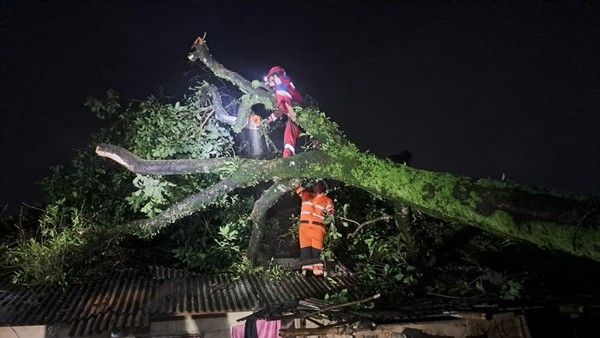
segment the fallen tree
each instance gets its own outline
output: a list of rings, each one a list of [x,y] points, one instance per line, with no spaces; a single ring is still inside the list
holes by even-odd
[[[144,160],[124,149],[113,145],[101,144],[96,147],[97,154],[115,161],[134,173],[169,175],[208,173],[219,173],[222,178],[219,182],[170,206],[156,217],[132,222],[133,226],[155,233],[165,226],[200,210],[220,197],[238,188],[252,186],[269,180],[275,182],[256,203],[252,215],[254,226],[247,255],[254,257],[262,236],[261,228],[266,210],[280,197],[301,179],[327,178],[366,190],[399,206],[406,205],[437,218],[477,227],[500,236],[527,241],[544,248],[566,252],[600,261],[600,204],[594,200],[539,191],[515,184],[485,179],[478,179],[422,170],[394,163],[361,151],[345,137],[336,124],[315,108],[298,109],[298,123],[312,138],[319,141],[320,147],[286,159],[260,160],[235,157],[171,160]],[[243,92],[236,118],[232,118],[223,107],[218,89],[209,86],[206,94],[217,118],[239,132],[246,124],[253,105],[262,104],[269,110],[275,106],[270,93],[223,66],[213,59],[203,38],[198,38],[189,59],[199,60],[217,76],[237,86]]]

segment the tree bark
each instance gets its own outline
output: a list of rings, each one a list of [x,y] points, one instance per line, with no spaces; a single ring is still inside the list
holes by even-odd
[[[123,166],[128,170],[135,173],[144,175],[148,174],[163,175],[175,175],[201,173],[213,173],[230,165],[236,161],[238,166],[240,161],[245,161],[239,158],[221,158],[199,159],[158,160],[148,160],[142,159],[127,150],[117,146],[106,144],[98,144],[96,148],[96,154],[101,157],[106,157],[118,163]]]

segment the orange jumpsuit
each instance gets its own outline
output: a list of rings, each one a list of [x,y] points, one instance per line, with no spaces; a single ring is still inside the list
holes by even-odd
[[[317,195],[301,187],[297,187],[296,192],[301,198],[302,202],[300,218],[299,236],[300,248],[310,248],[319,250],[323,249],[326,231],[324,222],[327,215],[334,213],[334,207],[331,198],[321,193]],[[317,257],[307,257],[310,258],[319,258]]]

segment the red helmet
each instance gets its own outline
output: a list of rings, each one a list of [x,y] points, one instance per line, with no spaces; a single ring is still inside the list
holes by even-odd
[[[277,66],[273,66],[269,71],[266,76],[267,78],[277,73],[283,73],[283,75],[286,75],[285,69],[283,67]]]

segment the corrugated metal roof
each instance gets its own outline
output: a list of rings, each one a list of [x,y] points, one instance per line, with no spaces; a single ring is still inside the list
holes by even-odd
[[[149,272],[121,271],[97,281],[71,285],[66,290],[55,288],[21,289],[16,287],[0,288],[0,325],[70,324],[72,328],[70,334],[78,336],[107,331],[117,331],[124,328],[147,327],[151,317],[174,316],[184,314],[196,314],[220,312],[250,311],[292,300],[298,300],[312,297],[321,298],[327,293],[332,293],[346,288],[351,297],[360,297],[357,279],[349,273],[327,278],[304,277],[300,273],[281,281],[271,281],[252,275],[237,277],[226,275],[201,275],[181,270],[159,267],[152,267]]]
[[[71,335],[81,335],[128,327],[141,327],[149,325],[149,314],[148,309],[155,280],[144,276],[133,271],[122,271],[94,282],[73,285],[67,289],[57,288],[46,288],[29,290],[17,288],[1,289],[0,294],[0,325],[63,324],[72,324]]]
[[[355,278],[351,276],[323,278],[304,277],[298,273],[291,277],[279,282],[271,282],[258,277],[248,275],[237,278],[231,278],[223,275],[207,276],[188,276],[165,279],[155,287],[152,308],[154,313],[170,314],[245,311],[285,302],[291,300],[297,300],[312,297],[321,297],[328,293],[334,292],[346,288],[350,294],[356,295],[360,293],[360,289],[355,286],[356,282]]]

